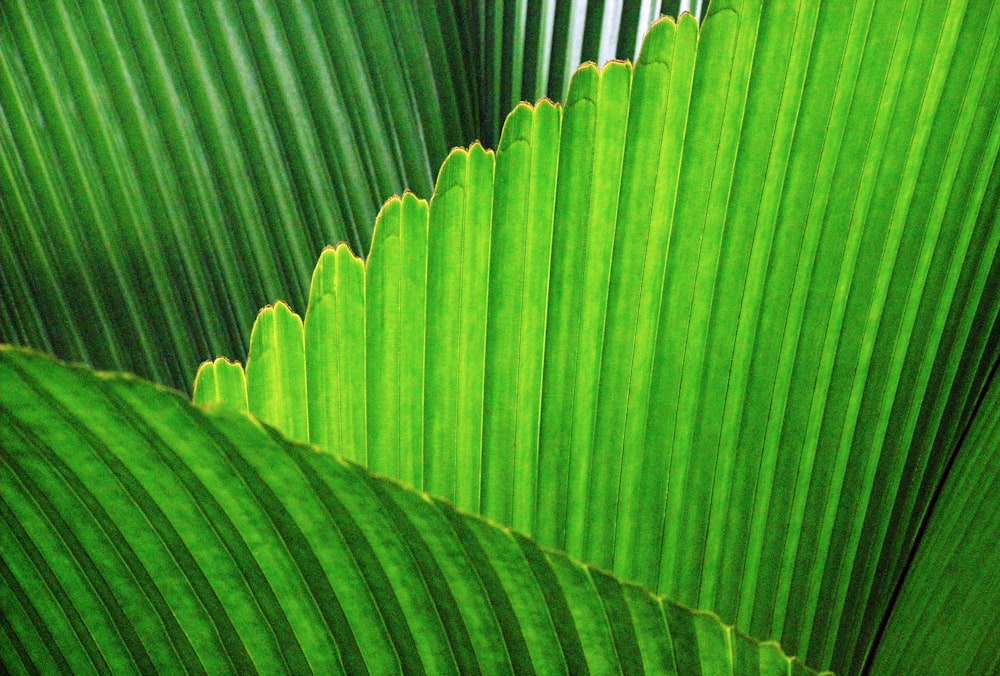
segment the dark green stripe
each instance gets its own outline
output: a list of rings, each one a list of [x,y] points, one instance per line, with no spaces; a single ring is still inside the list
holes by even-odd
[[[286,668],[296,673],[304,673],[299,669],[308,669],[308,663],[295,634],[274,590],[242,535],[213,494],[210,487],[206,486],[171,448],[131,406],[117,397],[110,387],[104,386],[105,392],[116,409],[144,439],[182,483],[205,516],[206,523],[210,525],[240,571],[243,581],[271,629]],[[181,564],[186,573],[201,570],[181,540],[177,537],[176,546],[170,549],[176,554],[183,552],[187,560]],[[218,615],[212,611],[212,618],[217,622],[221,619],[227,627],[232,627],[235,648],[245,649],[223,606],[217,605]],[[159,509],[147,496],[151,510],[161,516]],[[245,654],[248,668],[254,669],[249,654]],[[211,458],[212,449],[203,449],[207,457]],[[183,412],[190,417],[189,408],[182,407]],[[180,405],[184,403],[178,398],[171,402]],[[172,528],[167,532],[176,537]],[[220,457],[223,449],[216,449]],[[206,578],[205,583],[211,587]]]
[[[810,676],[814,673],[797,658],[792,661],[791,668],[791,676]]]
[[[551,54],[547,95],[554,100],[564,101],[564,92],[569,88],[564,76],[567,52],[569,44],[569,22],[573,3],[567,2],[557,2],[555,8],[551,46]]]
[[[760,673],[760,648],[758,643],[739,632],[733,631],[732,636],[735,646],[734,673],[739,674],[755,674]]]
[[[523,70],[521,94],[521,100],[534,101],[545,93],[536,92],[538,82],[538,67],[539,63],[538,52],[541,36],[540,31],[542,18],[540,2],[532,2],[527,4],[525,15],[524,33],[522,42],[523,56]]]
[[[687,676],[700,676],[702,672],[698,639],[691,613],[668,601],[663,601],[662,603],[672,642],[674,655],[678,673]]]
[[[500,627],[511,665],[515,674],[532,674],[536,673],[521,627],[509,598],[498,575],[489,558],[477,539],[465,523],[466,517],[459,514],[451,505],[435,499],[434,502],[449,521],[456,536],[463,547],[486,592],[495,617]]]
[[[661,14],[672,17],[677,18],[680,10],[680,0],[664,0],[661,5]]]
[[[156,504],[152,502],[143,488],[132,485],[132,492],[138,494],[139,505],[163,541],[164,545],[177,560],[177,564],[184,572],[196,595],[208,614],[212,617],[219,635],[234,669],[241,672],[255,668],[237,632],[211,584],[182,539]],[[164,461],[187,490],[205,516],[206,521],[215,525],[215,533],[238,565],[242,561],[235,556],[230,540],[221,535],[233,529],[225,514],[203,485],[184,464],[180,462],[172,452],[157,445],[160,460]],[[8,361],[10,365],[18,370],[39,397],[45,399],[48,406],[67,420],[69,425],[82,434],[89,435],[89,431],[74,427],[78,420],[35,381],[23,368]],[[245,567],[240,566],[244,579],[248,579]],[[119,464],[117,458],[111,457],[104,460]],[[246,554],[246,545],[240,541],[241,552]],[[124,476],[131,476],[126,469],[120,469]],[[126,491],[131,484],[125,483]]]
[[[101,568],[93,559],[61,512],[32,478],[33,473],[30,467],[21,467],[16,458],[10,458],[7,464],[23,485],[27,494],[31,495],[38,508],[50,522],[73,557],[104,607],[125,649],[138,669],[153,671],[154,666],[148,653],[108,582],[101,573]],[[43,457],[49,449],[29,432],[21,427],[19,422],[7,419],[3,422],[7,429],[17,429],[25,447],[30,447],[30,453],[37,458]],[[67,485],[66,496],[73,495],[77,489],[83,489],[85,493],[80,500],[86,505],[86,491],[73,474],[66,476],[53,473],[53,477]],[[30,552],[33,548],[30,535],[17,525],[16,534],[24,549]],[[30,553],[37,564],[44,566],[44,557],[36,550]],[[65,608],[72,603],[67,596],[59,602]],[[9,527],[15,528],[14,520],[5,514]],[[78,525],[81,521],[81,513],[76,513],[74,520]],[[106,513],[103,519],[93,518],[102,525],[108,519]],[[90,634],[85,623],[80,632]],[[94,655],[88,648],[88,653],[94,659]],[[47,585],[54,591],[53,585]]]
[[[557,579],[544,554],[534,542],[515,532],[511,534],[517,542],[531,568],[546,601],[553,625],[559,638],[561,649],[570,674],[589,674],[590,672],[573,616]]]
[[[53,452],[51,446],[34,437],[28,442],[33,448],[33,454],[46,462],[87,509],[100,532],[104,534],[146,599],[157,613],[175,656],[181,664],[190,665],[188,669],[198,673],[206,673],[191,643],[149,572],[125,537],[114,518],[109,514],[72,468]],[[157,515],[144,508],[144,502],[151,502],[133,475],[110,454],[110,450],[81,428],[76,428],[96,456],[101,457],[107,469],[115,476],[150,522],[155,524]],[[130,633],[133,627],[126,617],[125,622]],[[27,430],[23,430],[27,442],[28,434],[34,435]],[[47,393],[39,392],[40,396],[48,397]],[[140,654],[147,654],[144,647]],[[66,416],[69,412],[59,411]],[[136,633],[135,638],[140,642]]]
[[[678,674],[670,633],[667,626],[661,601],[647,590],[632,584],[625,584],[623,588],[623,594],[627,600],[633,623],[637,630],[637,636],[642,639],[640,651],[644,645],[646,650],[643,654],[644,663],[651,666],[654,673],[666,671]]]
[[[630,612],[625,601],[621,585],[616,579],[597,569],[588,567],[587,570],[601,598],[614,638],[614,646],[624,673],[635,674],[644,673],[644,667],[635,629]]]
[[[156,532],[166,550],[171,552],[206,611],[212,616],[233,668],[239,670],[253,668],[252,661],[209,581],[173,525],[142,484],[102,441],[89,430],[79,425],[79,419],[25,370],[14,366],[38,397],[45,400],[48,407],[67,422],[84,440],[110,473],[114,475]],[[100,524],[161,619],[172,643],[190,664],[201,666],[201,662],[173,613],[146,569],[126,541],[120,530],[107,514],[93,495],[60,459],[56,457],[46,448],[40,452],[74,488]],[[155,443],[149,443],[150,450],[156,449],[161,460],[169,459],[173,453]],[[115,406],[120,415],[131,423],[134,416],[125,406]],[[203,512],[209,512],[209,504],[203,496],[192,495]],[[106,384],[94,377],[90,382],[99,394]],[[171,467],[178,477],[178,467]],[[142,435],[147,442],[151,441],[148,435]],[[133,423],[132,428],[142,433]],[[134,453],[140,449],[129,449]]]
[[[34,604],[14,577],[7,564],[5,558],[0,557],[0,577],[3,581],[2,594],[4,609],[11,602],[8,594],[13,597],[28,617],[31,625],[40,640],[40,645],[44,646],[60,673],[73,673],[71,668],[44,620],[40,617]],[[23,665],[32,673],[39,673],[39,669],[25,647],[20,637],[8,620],[7,612],[0,613],[0,623],[2,630]],[[68,602],[65,592],[55,579],[51,571],[36,549],[30,556],[37,572],[40,564],[45,568],[41,575],[46,581],[46,586],[55,594],[62,597]],[[0,517],[6,523],[20,527],[10,517],[6,504],[0,499]],[[76,610],[59,602],[63,612]],[[28,536],[21,530],[19,540],[23,543]],[[74,632],[80,640],[78,627],[74,626]],[[92,656],[88,649],[88,656],[97,668]],[[3,556],[10,556],[9,549]],[[78,614],[75,619],[80,622]],[[0,668],[6,667],[0,663]],[[98,658],[102,659],[98,652]]]
[[[621,9],[620,20],[616,45],[616,54],[617,58],[635,59],[635,50],[638,37],[638,30],[641,6],[641,2],[624,2]]]
[[[598,2],[587,7],[581,54],[584,58],[589,58],[595,61],[599,59],[603,26],[604,14],[606,7],[604,2]]]
[[[304,475],[347,545],[372,596],[377,602],[383,623],[400,661],[400,669],[406,674],[421,674],[425,672],[415,641],[395,591],[384,570],[371,544],[349,512],[337,498],[330,486],[321,478],[321,474],[328,473],[331,469],[328,456],[296,454],[289,454]],[[281,438],[277,431],[270,430],[271,435],[277,439]]]
[[[141,592],[142,596],[155,610],[177,663],[188,665],[188,670],[197,673],[206,673],[186,633],[181,627],[176,616],[136,552],[126,539],[120,527],[71,467],[53,453],[51,447],[36,438],[28,442],[33,446],[33,455],[44,460],[54,471],[86,508],[96,525],[96,532],[102,533]],[[105,468],[112,472],[150,522],[156,524],[156,515],[142,509],[143,503],[149,500],[141,488],[135,489],[137,481],[123,466],[115,467],[105,458]],[[87,440],[95,455],[102,456],[111,451],[92,438]],[[130,635],[133,630],[132,622],[126,616],[122,620],[127,627],[126,634]],[[137,643],[142,643],[137,632],[135,636]],[[109,561],[105,561],[101,565],[108,568]],[[25,437],[32,433],[24,430]],[[143,646],[141,654],[147,654]],[[148,639],[143,645],[149,645]]]
[[[323,567],[310,543],[287,510],[271,489],[265,478],[261,476],[234,445],[207,419],[202,416],[189,416],[193,424],[200,427],[206,435],[212,439],[225,458],[235,469],[269,517],[274,529],[289,551],[294,553],[292,560],[306,585],[310,590],[327,627],[337,643],[342,663],[348,673],[362,673],[368,670],[342,607],[331,586]],[[295,660],[302,659],[302,668],[309,669],[308,664],[299,644],[292,633],[290,642],[282,642],[283,647],[291,645],[298,649],[291,654]],[[282,624],[290,632],[294,632],[286,617],[281,613]],[[299,666],[289,664],[295,673],[308,673],[298,671]],[[260,450],[250,446],[251,452]],[[283,454],[279,457],[287,458],[289,454]]]
[[[399,533],[400,539],[409,549],[426,584],[445,632],[458,669],[463,673],[482,673],[468,631],[462,618],[457,601],[433,554],[418,529],[413,526],[406,513],[388,492],[389,485],[354,466],[350,466],[358,478],[366,481]]]

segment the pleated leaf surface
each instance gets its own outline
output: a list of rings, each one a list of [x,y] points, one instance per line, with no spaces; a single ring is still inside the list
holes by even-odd
[[[367,264],[342,249],[325,251],[314,276],[305,325],[307,387],[310,439],[425,490],[692,606],[710,609],[750,634],[776,638],[817,666],[857,671],[865,659],[948,461],[956,449],[1000,348],[995,340],[997,252],[995,169],[1000,138],[1000,8],[981,0],[932,7],[911,3],[799,3],[790,1],[713,3],[701,28],[691,15],[655,24],[637,62],[583,67],[574,77],[565,104],[519,105],[509,117],[495,153],[476,145],[448,156],[429,205],[408,194],[385,204]],[[266,387],[248,374],[247,391]]]

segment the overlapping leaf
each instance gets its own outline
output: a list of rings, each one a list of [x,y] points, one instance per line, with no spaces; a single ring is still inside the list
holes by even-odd
[[[176,394],[133,378],[99,376],[35,354],[4,348],[0,353],[0,421],[3,431],[3,462],[0,466],[0,544],[4,553],[0,573],[0,660],[8,671],[253,673],[557,673],[812,674],[773,643],[757,644],[708,613],[687,610],[539,546],[522,535],[459,512],[450,505],[372,475],[361,467],[289,442],[244,417],[227,411],[205,414]]]
[[[591,61],[602,64],[614,58],[636,60],[642,40],[652,23],[662,15],[677,17],[684,11],[703,18],[708,1],[645,0],[630,2],[611,0],[543,0],[539,2],[525,2],[521,0],[496,0],[485,5],[482,39],[477,43],[483,72],[484,90],[482,96],[483,125],[480,140],[490,148],[499,137],[504,117],[517,103],[547,97],[560,101],[564,99],[571,77],[581,63]]]
[[[996,199],[987,188],[997,160],[1000,11],[991,2],[952,2],[944,13],[910,4],[714,4],[701,31],[691,17],[659,23],[647,38],[638,64],[585,68],[575,77],[564,109],[545,102],[512,112],[495,154],[478,146],[452,153],[443,166],[429,206],[409,194],[384,206],[367,264],[343,248],[325,251],[316,270],[304,324],[283,306],[264,310],[254,338],[301,335],[301,348],[251,350],[247,375],[250,411],[288,430],[541,540],[695,606],[711,608],[751,633],[778,638],[819,666],[861,668],[948,456],[955,449],[998,348],[981,324],[997,314],[987,280],[997,269]],[[305,392],[305,407],[271,419],[264,403],[278,382],[283,392]]]
[[[323,245],[345,239],[360,249],[367,247],[376,207],[384,195],[404,188],[429,189],[433,171],[452,145],[469,141],[478,125],[473,63],[463,62],[454,16],[439,18],[429,3],[407,2],[364,10],[351,1],[174,4],[164,7],[142,0],[41,3],[29,0],[5,3],[0,19],[2,247],[4,277],[3,338],[44,348],[64,356],[142,373],[166,383],[182,384],[186,360],[242,346],[250,325],[240,311],[204,316],[198,308],[255,306],[276,295],[302,300],[307,272]]]

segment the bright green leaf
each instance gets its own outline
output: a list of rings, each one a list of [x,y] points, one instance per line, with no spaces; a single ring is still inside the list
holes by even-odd
[[[193,385],[193,402],[198,403],[223,403],[243,412],[248,412],[246,376],[243,367],[224,358],[217,358],[216,360],[205,362],[200,366]]]
[[[309,440],[309,420],[307,404],[305,364],[305,347],[302,321],[283,301],[262,310],[256,319],[250,341],[251,354],[246,367],[246,376],[249,412],[261,420],[283,430],[290,439],[305,442]]]

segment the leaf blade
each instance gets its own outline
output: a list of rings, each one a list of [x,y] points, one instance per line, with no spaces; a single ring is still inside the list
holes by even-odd
[[[165,669],[236,665],[216,632],[231,620],[252,668],[320,668],[335,672],[391,666],[398,657],[387,628],[404,626],[385,616],[362,568],[387,574],[395,598],[409,628],[427,627],[410,635],[422,647],[412,664],[436,672],[508,664],[506,643],[493,631],[479,631],[495,612],[454,523],[461,523],[492,550],[485,559],[521,618],[546,616],[557,606],[576,610],[580,622],[608,622],[604,612],[587,611],[602,603],[593,588],[583,600],[556,584],[528,599],[523,593],[542,579],[557,581],[553,565],[585,577],[587,569],[530,541],[338,459],[294,444],[228,407],[205,413],[171,392],[132,378],[96,375],[37,355],[4,347],[0,353],[0,415],[11,430],[2,475],[5,505],[22,511],[33,498],[51,504],[44,510],[56,526],[24,540],[47,546],[76,533],[80,555],[91,561],[84,583],[58,571],[74,598],[86,598],[85,584],[94,584],[102,604],[121,603],[103,627],[97,613],[82,618],[103,655],[116,647],[138,663]],[[612,615],[612,632],[603,634],[603,653],[621,657],[621,637],[636,630],[630,617]],[[78,510],[73,484],[106,487],[92,493],[102,510]],[[698,616],[704,632],[728,633],[714,616],[670,606],[678,619]],[[523,631],[533,663],[554,646],[546,637]],[[200,634],[196,653],[170,652],[176,638]],[[199,598],[197,578],[208,581],[210,593],[177,617],[171,613]],[[15,482],[8,467],[37,488],[29,495],[11,490]],[[677,642],[656,628],[643,634],[644,643]],[[560,641],[580,642],[574,626],[560,625]],[[353,520],[364,534],[357,540],[346,538],[345,519]],[[158,607],[144,619],[150,591],[162,595]],[[63,467],[58,477],[38,461],[46,456]],[[601,586],[607,596],[620,582],[604,575]],[[145,592],[136,581],[145,573],[155,582]],[[4,521],[4,540],[22,520]],[[171,618],[183,632],[169,639]],[[119,556],[97,555],[111,544]],[[338,517],[330,510],[331,502],[342,502]],[[664,601],[640,591],[648,604]],[[113,546],[116,531],[128,547]],[[47,645],[54,654],[63,654],[59,646]],[[106,489],[117,478],[119,490]]]

